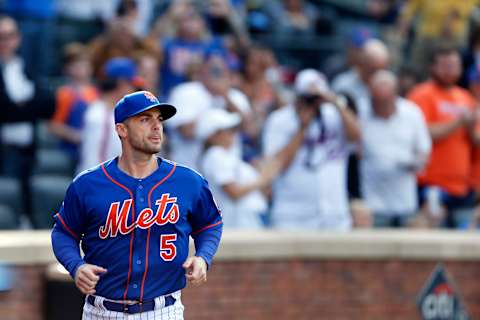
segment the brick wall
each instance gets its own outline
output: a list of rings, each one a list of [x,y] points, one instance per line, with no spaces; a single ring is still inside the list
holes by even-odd
[[[44,266],[23,266],[15,268],[15,276],[12,281],[13,289],[6,292],[0,292],[0,319],[5,320],[43,320],[42,312],[44,304],[44,293],[45,285]]]
[[[191,320],[241,319],[270,320],[327,319],[332,320],[353,319],[357,320],[396,319],[420,319],[416,308],[415,299],[437,263],[426,261],[347,261],[293,260],[286,262],[245,262],[217,261],[209,274],[208,284],[199,288],[189,288],[184,291],[183,301],[186,306],[186,319]],[[39,266],[17,267],[17,278],[15,288],[7,293],[0,293],[0,320],[41,320],[47,306],[59,298],[54,296],[44,297],[45,287],[44,273],[45,267]],[[472,319],[480,319],[480,262],[446,262],[445,266],[465,302]],[[71,300],[77,301],[77,294],[71,282]],[[76,319],[67,315],[61,319]]]
[[[278,320],[287,319],[353,319],[357,320],[396,319],[420,319],[416,306],[416,298],[435,266],[435,262],[376,261],[291,261],[289,262],[233,262],[217,263],[209,276],[208,286],[198,288],[190,288],[184,291],[184,299],[187,319],[204,320],[227,319],[231,320],[250,319]],[[480,262],[449,262],[445,264],[447,270],[463,298],[472,319],[480,319],[480,286],[478,282],[480,275]]]

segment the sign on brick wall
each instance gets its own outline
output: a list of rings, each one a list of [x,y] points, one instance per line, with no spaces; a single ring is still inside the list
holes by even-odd
[[[423,320],[468,320],[470,319],[463,305],[463,303],[458,292],[442,264],[438,264],[424,286],[417,299],[417,305]]]
[[[12,286],[13,278],[13,270],[9,267],[5,265],[1,264],[0,265],[0,292],[11,290]]]

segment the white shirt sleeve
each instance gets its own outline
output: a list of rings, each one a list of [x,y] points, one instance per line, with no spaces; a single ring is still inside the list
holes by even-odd
[[[226,151],[219,147],[210,147],[206,152],[202,160],[202,171],[206,178],[209,182],[218,186],[223,186],[227,184],[232,183],[236,181],[235,176],[235,171],[236,167],[235,158]]]
[[[82,132],[82,141],[80,149],[80,157],[77,172],[78,173],[95,166],[99,164],[100,160],[99,156],[100,154],[100,146],[103,134],[104,126],[104,114],[96,106],[92,106],[87,109],[85,116],[85,123]]]
[[[287,127],[292,124],[295,119],[286,119],[285,114],[285,110],[279,110],[272,113],[267,119],[265,123],[262,138],[263,154],[266,156],[273,156],[286,146],[287,146],[289,142],[292,137],[290,131]]]
[[[249,114],[251,111],[251,107],[248,99],[246,95],[242,92],[236,89],[230,89],[228,93],[228,95],[232,103],[244,114]]]
[[[416,145],[415,147],[416,157],[420,163],[419,164],[420,167],[423,167],[426,163],[429,157],[431,151],[432,145],[431,137],[428,130],[427,126],[426,121],[423,114],[418,107],[412,110],[415,116],[414,120],[414,124],[416,129]]]
[[[351,72],[350,70],[339,74],[335,77],[334,78],[331,83],[331,87],[333,91],[337,92],[346,91],[344,90],[348,87],[348,83],[350,76]]]

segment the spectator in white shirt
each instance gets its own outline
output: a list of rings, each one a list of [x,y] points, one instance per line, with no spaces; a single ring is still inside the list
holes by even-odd
[[[360,138],[360,131],[355,115],[329,90],[323,75],[311,68],[300,72],[296,77],[295,84],[296,99],[293,105],[286,106],[272,113],[267,119],[264,129],[263,141],[264,155],[272,157],[280,157],[283,161],[282,174],[275,179],[273,186],[273,205],[271,213],[273,226],[282,229],[311,229],[348,230],[352,227],[348,203],[346,181],[346,164],[349,151],[349,142],[357,142]]]
[[[248,122],[248,118],[251,110],[248,98],[240,91],[231,87],[230,73],[226,64],[222,57],[217,55],[211,55],[205,62],[202,69],[200,81],[195,81],[189,82],[179,85],[173,89],[168,102],[177,107],[177,115],[168,123],[169,135],[171,142],[171,156],[172,160],[195,169],[198,167],[198,161],[201,151],[203,143],[201,139],[196,135],[196,127],[198,119],[208,110],[212,108],[218,108],[227,110],[238,114],[241,118],[241,126],[245,126]],[[241,155],[241,144],[238,136],[235,143],[234,151]]]
[[[36,153],[36,147],[35,124],[37,120],[50,118],[54,110],[55,102],[53,94],[47,90],[42,89],[40,85],[32,79],[31,66],[24,63],[24,60],[16,54],[22,39],[19,29],[15,20],[8,16],[0,15],[0,103],[1,107],[0,118],[0,174],[14,177],[20,180],[22,203],[22,213],[27,213],[19,218],[22,226],[28,226],[32,223],[35,224],[31,216],[32,209],[31,196],[31,177],[35,163]]]
[[[390,71],[382,70],[377,72],[372,76],[370,84],[371,99],[362,100],[361,103],[368,106],[359,109],[368,110],[360,114],[362,130],[362,156],[360,164],[361,186],[365,201],[374,213],[374,225],[378,227],[397,227],[406,226],[417,211],[417,195],[416,172],[422,169],[428,159],[431,148],[431,141],[423,115],[415,104],[398,96],[398,82],[396,76]]]
[[[267,212],[267,199],[261,190],[270,185],[271,181],[280,169],[279,161],[271,160],[263,164],[260,171],[241,159],[238,155],[231,151],[235,141],[235,132],[240,124],[241,118],[238,114],[229,112],[223,109],[211,109],[203,115],[198,124],[198,134],[205,142],[205,150],[200,162],[200,168],[209,183],[222,211],[223,223],[226,228],[247,229],[259,229],[264,226],[261,219],[261,215]]]
[[[100,83],[100,89],[101,93],[100,98],[92,103],[87,109],[85,116],[80,153],[80,158],[77,172],[82,172],[120,154],[121,152],[121,144],[118,136],[115,131],[114,112],[115,104],[125,95],[134,91],[134,83],[136,75],[136,67],[133,61],[128,58],[120,57],[111,59],[105,64],[104,69],[105,78]]]
[[[373,38],[366,41],[366,42],[361,49],[361,53],[355,66],[334,78],[332,82],[332,87],[335,92],[340,93],[345,93],[352,97],[352,98],[357,105],[361,99],[365,99],[369,97],[368,82],[372,74],[379,70],[388,68],[390,61],[390,55],[388,49],[382,41]]]

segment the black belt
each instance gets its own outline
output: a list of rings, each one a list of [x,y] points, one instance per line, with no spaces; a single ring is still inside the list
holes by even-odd
[[[151,311],[155,309],[155,300],[150,300],[133,304],[127,304],[115,302],[104,300],[103,305],[106,309],[110,311],[121,312],[130,314],[134,314],[138,313]],[[165,298],[165,303],[164,307],[170,306],[174,304],[176,300],[172,295],[166,295]],[[95,297],[90,295],[87,298],[87,302],[95,307]]]

